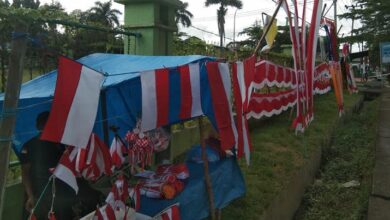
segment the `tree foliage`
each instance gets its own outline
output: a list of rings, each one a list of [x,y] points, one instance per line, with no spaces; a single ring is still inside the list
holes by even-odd
[[[363,41],[367,42],[367,46],[370,51],[370,61],[373,65],[377,66],[379,63],[379,43],[385,41],[390,41],[390,23],[388,22],[390,18],[390,0],[354,0],[352,7],[349,7],[349,12],[343,14],[339,18],[346,19],[359,19],[363,25],[361,28],[357,28],[352,31],[353,35],[352,37],[346,37],[340,40],[347,42],[354,43]]]
[[[188,6],[188,4],[186,1],[185,3],[181,1],[180,0],[180,5],[178,9],[176,10],[175,19],[176,24],[180,23],[181,24],[185,27],[187,27],[191,26],[192,23],[191,20],[193,16],[193,14],[189,11],[187,10]]]
[[[111,8],[111,1],[104,3],[96,1],[95,6],[85,11],[77,10],[68,14],[59,2],[54,1],[49,4],[40,4],[39,0],[14,0],[12,4],[5,0],[0,0],[0,67],[2,83],[1,89],[4,90],[10,50],[11,34],[16,24],[21,23],[28,26],[28,33],[29,43],[26,56],[25,65],[25,76],[28,75],[30,79],[38,73],[44,73],[56,67],[57,59],[58,55],[61,54],[76,58],[92,53],[101,52],[123,53],[123,43],[122,36],[108,32],[82,28],[79,24],[89,25],[104,30],[118,29],[120,11]]]
[[[217,12],[218,29],[220,37],[220,47],[223,48],[224,43],[225,31],[224,27],[225,23],[225,17],[228,9],[226,8],[229,7],[234,7],[238,9],[241,9],[243,5],[241,0],[206,0],[205,5],[207,7],[211,5],[219,4],[220,6]]]

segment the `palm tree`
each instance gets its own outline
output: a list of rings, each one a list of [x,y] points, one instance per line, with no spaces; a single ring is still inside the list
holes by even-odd
[[[222,50],[223,44],[223,42],[225,34],[224,23],[225,25],[225,16],[227,12],[227,8],[228,6],[233,7],[240,9],[242,8],[242,1],[240,0],[206,0],[205,5],[207,7],[211,5],[218,4],[220,4],[220,6],[218,10],[217,11],[218,27],[220,38],[220,46]]]
[[[95,5],[95,6],[90,9],[89,12],[89,19],[90,21],[97,22],[110,27],[119,26],[119,21],[118,16],[122,14],[119,10],[110,8],[112,7],[112,1],[104,2],[103,3],[96,0]]]
[[[180,1],[181,3],[178,9],[176,10],[175,19],[176,24],[178,24],[180,22],[184,27],[188,27],[191,26],[191,19],[193,16],[193,14],[187,10],[188,4],[187,2],[183,3],[184,2]]]

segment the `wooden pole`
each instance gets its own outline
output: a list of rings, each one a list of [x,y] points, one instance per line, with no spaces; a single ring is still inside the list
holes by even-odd
[[[212,220],[216,220],[216,216],[215,209],[214,199],[211,182],[209,173],[208,160],[206,150],[206,146],[204,138],[204,129],[202,117],[198,118],[200,137],[201,151],[203,163],[205,182],[206,188],[208,195],[209,201],[210,215]]]
[[[273,14],[271,19],[266,28],[257,44],[255,49],[253,53],[253,55],[256,55],[260,48],[261,44],[261,43],[265,37],[266,35],[269,31],[273,22],[274,22],[276,15],[277,15],[280,8],[284,1],[285,0],[279,0],[279,2],[275,11],[274,14]]]
[[[13,132],[15,127],[16,115],[16,111],[18,103],[23,74],[23,63],[27,46],[27,37],[25,34],[28,29],[26,25],[19,24],[15,29],[15,35],[21,35],[19,36],[14,36],[11,45],[12,48],[10,56],[10,60],[8,76],[3,104],[3,106],[0,123],[0,219],[2,219],[3,208],[5,203],[4,198],[9,162],[9,156],[12,143]]]

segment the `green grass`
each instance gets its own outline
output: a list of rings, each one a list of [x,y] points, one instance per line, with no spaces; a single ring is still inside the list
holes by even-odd
[[[250,121],[251,140],[254,148],[251,157],[251,165],[247,167],[244,160],[240,160],[240,166],[242,170],[247,187],[247,191],[245,196],[232,202],[229,206],[222,211],[222,219],[259,219],[264,210],[268,207],[272,200],[284,187],[289,181],[293,172],[301,167],[305,162],[305,160],[312,151],[324,144],[325,137],[329,136],[338,119],[338,112],[334,94],[330,93],[325,95],[315,97],[315,111],[314,120],[304,134],[297,135],[290,129],[291,121],[289,111],[283,114],[266,120],[254,120]],[[358,95],[349,95],[345,94],[345,109],[350,109],[357,101],[361,97]]]
[[[8,173],[7,176],[7,184],[11,184],[17,182],[21,180],[21,168],[20,166],[17,166],[10,168]],[[23,75],[23,83],[29,81],[31,76],[30,73],[31,72],[27,69],[25,69]],[[11,162],[18,161],[18,159],[13,150],[11,150],[10,155],[9,161]],[[33,78],[40,76],[42,73],[37,70],[33,70],[32,75]]]
[[[367,103],[363,110],[359,113],[353,115],[351,119],[341,126],[336,129],[334,142],[330,147],[326,149],[324,157],[324,163],[321,169],[319,178],[314,185],[312,185],[306,194],[303,203],[305,208],[297,219],[303,219],[307,220],[316,219],[365,219],[368,206],[368,200],[371,188],[371,177],[374,164],[374,154],[376,134],[378,110],[378,100]],[[360,181],[360,186],[349,188],[342,187],[341,184],[354,180]]]

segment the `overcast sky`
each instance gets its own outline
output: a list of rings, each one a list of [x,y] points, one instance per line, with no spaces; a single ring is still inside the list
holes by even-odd
[[[236,17],[236,39],[241,40],[245,37],[244,36],[238,37],[237,34],[245,28],[250,26],[257,20],[261,21],[261,14],[266,13],[272,15],[277,5],[271,0],[242,0],[243,4],[243,9],[237,10]],[[216,34],[218,33],[216,13],[218,6],[205,7],[204,4],[205,0],[183,0],[189,3],[188,9],[194,16],[192,20],[193,26]],[[93,6],[96,0],[58,0],[68,12],[76,9],[85,10]],[[196,29],[192,27],[188,28],[180,28],[180,31],[196,36],[210,43],[215,43],[219,42],[219,37]],[[228,8],[225,27],[227,42],[233,39],[234,15],[236,8]],[[338,26],[343,25],[338,35],[350,35],[352,24],[352,20],[343,19],[338,21]],[[344,5],[351,5],[352,0],[337,0],[337,14],[342,14],[347,11]],[[286,15],[282,9],[278,14],[278,24],[285,24],[286,18],[285,20]],[[124,6],[114,2],[113,7],[123,12],[124,10]],[[308,0],[308,8],[309,15],[312,8],[313,0]],[[334,17],[333,8],[325,15],[330,18]],[[333,0],[323,0],[324,5],[326,2],[328,10]],[[40,0],[42,4],[52,2],[52,0]],[[360,21],[355,21],[355,28],[360,27]],[[303,0],[298,0],[298,4],[302,5]],[[123,14],[120,19],[123,24]],[[305,20],[309,21],[310,17]]]

